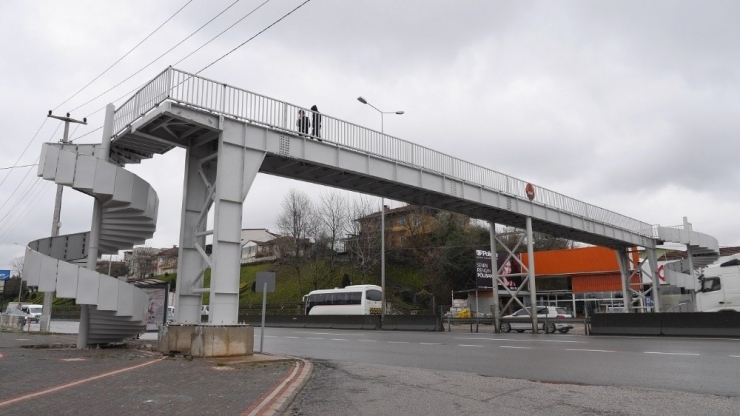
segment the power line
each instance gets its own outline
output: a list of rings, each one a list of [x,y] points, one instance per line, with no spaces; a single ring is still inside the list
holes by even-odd
[[[1,207],[0,205],[0,211],[3,211],[2,210],[12,198],[13,196],[25,181],[32,169],[29,169],[26,173],[26,174],[16,187],[8,198],[6,198],[2,205]],[[35,163],[37,163],[40,157],[39,155],[39,158],[37,158]],[[20,200],[22,198],[19,198],[19,202]],[[3,220],[1,219],[0,219],[1,222]],[[4,216],[3,219],[5,218]]]
[[[272,27],[302,7],[306,4],[312,0],[306,0],[295,8],[259,32],[244,42],[222,56],[203,68],[199,71],[195,73],[196,75],[202,72],[206,69],[218,62],[241,47]]]
[[[186,4],[179,9],[179,10],[163,23],[143,40],[140,42],[107,69],[70,97],[55,108],[55,110],[73,98],[99,78],[110,70],[114,66],[128,55],[156,32],[174,17],[189,4],[194,0],[189,0]],[[28,144],[13,166],[17,166],[18,163],[30,146],[34,141],[48,119],[45,117],[43,122]],[[9,170],[7,174],[0,183],[0,187],[3,185],[9,175],[11,170]]]
[[[266,0],[254,9],[248,13],[224,30],[217,35],[212,38],[198,48],[175,63],[173,65],[174,67],[197,52],[228,31],[245,19],[258,10],[271,0]]]
[[[22,168],[36,166],[39,164],[35,163],[37,164],[22,165],[18,166],[0,167],[0,170],[14,169],[18,168]]]
[[[28,216],[30,212],[34,211],[39,205],[35,203],[37,199],[41,196],[44,190],[42,185],[37,191],[37,192],[32,198],[27,209],[16,211],[23,214],[11,223],[13,224],[5,230],[0,236],[0,241],[5,238],[12,229],[19,224]],[[39,183],[43,184],[45,182],[40,180]]]
[[[96,100],[129,80],[156,62],[197,33],[241,0],[236,0],[215,16],[195,31],[149,63],[121,81],[98,95],[70,111],[74,111]],[[174,65],[178,64],[190,56],[195,53],[230,29],[260,8],[265,4],[272,0],[267,0],[223,31],[176,63]],[[137,90],[141,87],[138,87],[131,91],[132,92]],[[128,96],[130,92],[124,95],[124,96]],[[95,112],[101,111],[104,107]]]
[[[24,150],[13,165],[15,167],[28,149],[32,143],[36,138],[48,119],[48,118],[45,117],[43,122],[37,131],[29,142],[26,146]],[[10,174],[10,170],[8,173],[2,181],[0,181],[0,188],[5,182],[5,181]]]
[[[120,58],[116,61],[100,74],[70,97],[60,104],[53,109],[55,110],[57,109],[72,99],[105,74],[116,65],[147,40],[178,14],[194,0],[190,0],[178,10],[164,22]]]

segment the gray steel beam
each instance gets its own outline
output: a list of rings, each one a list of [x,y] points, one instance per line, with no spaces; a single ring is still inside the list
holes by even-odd
[[[212,265],[211,278],[209,324],[232,325],[238,323],[239,287],[241,248],[241,227],[243,202],[258,172],[266,152],[245,148],[245,138],[248,134],[247,126],[243,123],[221,118],[220,123],[223,130],[219,139],[218,156],[218,172],[215,185]]]
[[[624,312],[628,313],[632,311],[632,297],[630,289],[630,281],[631,275],[629,267],[630,262],[625,246],[615,250],[619,268],[620,269],[622,292],[624,307]]]
[[[647,256],[648,261],[650,265],[652,273],[651,280],[652,278],[652,296],[654,307],[654,312],[661,312],[661,300],[660,279],[658,275],[658,271],[657,256],[654,248],[646,248]],[[689,272],[693,275],[693,269]]]
[[[204,261],[196,246],[206,246],[206,236],[197,237],[196,233],[203,232],[207,226],[207,221],[199,221],[201,210],[206,206],[209,192],[208,188],[199,174],[201,167],[199,160],[204,157],[208,156],[207,149],[189,147],[186,152],[186,157],[183,193],[177,273],[176,296],[177,300],[176,315],[176,322],[186,324],[196,324],[201,322],[201,308],[202,294],[193,292],[193,289],[199,289],[203,286],[199,271],[203,268]],[[217,170],[215,164],[209,164],[202,168],[206,176],[215,178]]]

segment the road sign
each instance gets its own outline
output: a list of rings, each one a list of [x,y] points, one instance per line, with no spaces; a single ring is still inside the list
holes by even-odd
[[[534,199],[535,195],[535,188],[531,183],[527,183],[525,187],[525,192],[529,200],[531,201]]]
[[[255,288],[257,292],[262,292],[266,288],[266,293],[271,293],[275,291],[275,272],[256,272],[256,283]]]
[[[11,271],[9,270],[0,270],[0,280],[6,280],[10,279]]]

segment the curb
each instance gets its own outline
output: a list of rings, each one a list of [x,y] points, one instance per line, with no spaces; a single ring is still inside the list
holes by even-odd
[[[308,380],[311,374],[313,367],[312,363],[306,360],[295,358],[295,363],[292,368],[283,378],[274,385],[248,409],[241,414],[244,416],[269,416],[277,414],[285,410]]]

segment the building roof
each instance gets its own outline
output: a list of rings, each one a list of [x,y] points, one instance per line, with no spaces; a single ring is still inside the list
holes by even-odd
[[[250,242],[266,242],[274,239],[280,236],[279,235],[268,231],[268,229],[264,228],[258,228],[254,229],[242,229],[240,238],[242,246]]]
[[[422,206],[416,205],[411,205],[409,204],[404,206],[396,208],[390,209],[385,209],[385,214],[387,215],[408,212],[415,212],[424,209],[424,213],[425,212],[430,214],[439,212],[439,210],[435,208],[430,208]],[[381,211],[376,211],[366,216],[355,219],[355,221],[359,221],[376,217],[378,217],[381,215]]]

